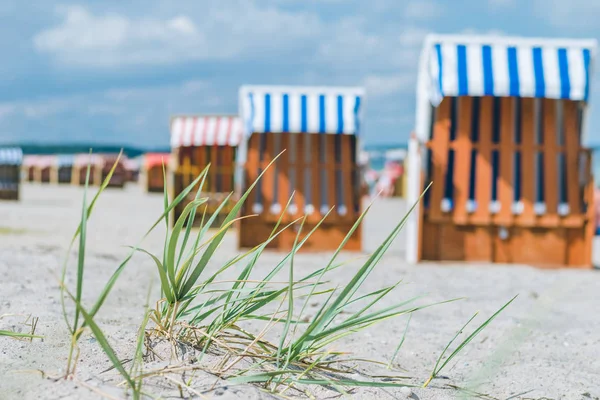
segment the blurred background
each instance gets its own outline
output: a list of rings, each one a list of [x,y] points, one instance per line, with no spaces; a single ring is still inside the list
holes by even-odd
[[[40,152],[52,145],[54,154],[70,150],[70,146],[93,147],[101,151],[125,147],[132,156],[145,151],[169,152],[169,117],[176,113],[238,112],[237,90],[241,84],[364,85],[367,95],[362,143],[366,152],[372,152],[371,167],[382,170],[387,149],[403,149],[414,124],[416,73],[424,36],[430,32],[552,37],[600,38],[600,2],[581,0],[564,1],[560,0],[466,0],[458,2],[441,0],[305,1],[277,0],[164,1],[42,2],[33,5],[11,0],[5,0],[0,7],[3,34],[0,39],[4,54],[0,70],[0,145],[21,145],[26,153]],[[600,144],[596,131],[600,128],[600,118],[595,101],[600,85],[593,85],[589,129],[592,147]],[[599,158],[595,157],[595,170],[600,169]]]

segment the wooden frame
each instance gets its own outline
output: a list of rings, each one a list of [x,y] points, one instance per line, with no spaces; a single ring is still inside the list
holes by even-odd
[[[239,230],[238,243],[240,248],[250,248],[260,244],[268,239],[288,201],[294,193],[290,206],[281,219],[283,226],[307,215],[301,238],[313,229],[333,206],[333,210],[303,246],[302,251],[331,251],[337,248],[360,216],[361,210],[361,196],[358,172],[356,135],[346,134],[279,133],[254,133],[248,138],[247,151],[247,160],[244,167],[246,189],[278,154],[285,150],[264,175],[246,201],[242,210],[242,217]],[[296,223],[293,227],[282,232],[267,247],[288,252],[293,246],[300,224]],[[359,251],[362,247],[362,234],[360,225],[346,244],[345,250]]]
[[[591,252],[594,229],[593,184],[591,165],[591,150],[581,147],[582,115],[583,103],[567,100],[503,97],[446,97],[433,113],[430,139],[425,148],[431,153],[423,183],[434,182],[419,216],[419,260],[485,261],[504,263],[525,263],[543,266],[591,267]]]

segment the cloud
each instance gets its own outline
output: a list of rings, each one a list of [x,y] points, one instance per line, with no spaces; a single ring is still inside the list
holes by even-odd
[[[409,25],[400,32],[370,33],[365,27],[364,21],[354,18],[348,18],[338,23],[335,34],[331,38],[320,45],[317,55],[321,62],[333,69],[341,69],[348,68],[366,73],[369,73],[383,69],[417,69],[418,59],[425,35],[430,31]]]
[[[364,83],[369,97],[381,97],[402,92],[407,92],[414,91],[416,78],[411,74],[396,74],[394,75],[370,75],[365,78]]]
[[[314,15],[300,12],[292,13],[271,7],[261,8],[249,0],[220,1],[218,6],[207,6],[201,14],[188,15],[181,14],[170,17],[132,17],[115,13],[95,14],[81,6],[62,7],[56,10],[63,17],[59,24],[37,33],[33,39],[34,47],[39,52],[49,54],[62,64],[91,67],[109,67],[146,64],[161,65],[179,63],[192,60],[225,60],[256,54],[268,54],[299,45],[306,39],[317,38],[322,29],[321,21]]]
[[[85,141],[124,144],[132,144],[143,147],[160,145],[167,146],[169,137],[168,126],[170,115],[177,113],[195,113],[200,109],[207,113],[228,111],[235,113],[236,96],[224,97],[222,90],[206,82],[196,80],[170,85],[115,88],[92,93],[54,97],[0,104],[0,131],[14,131],[21,132],[20,140],[25,142],[34,140],[42,142],[51,142],[58,139],[66,142],[75,141]]]
[[[412,19],[431,19],[436,18],[440,16],[444,13],[444,9],[442,5],[438,3],[433,1],[423,0],[413,0],[408,3],[405,9],[405,17]]]
[[[561,0],[533,0],[533,12],[538,16],[546,20],[555,27],[560,28],[575,29],[579,30],[587,28],[598,27],[598,16],[600,16],[600,2],[592,0],[571,0],[567,1]]]
[[[0,120],[1,120],[10,116],[16,111],[16,107],[12,104],[0,104]]]

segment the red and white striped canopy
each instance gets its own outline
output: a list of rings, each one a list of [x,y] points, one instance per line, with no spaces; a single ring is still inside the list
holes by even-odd
[[[217,145],[221,145],[238,146],[241,140],[243,134],[241,120],[236,116],[179,116],[172,119],[171,126],[171,147],[174,148],[190,146]]]

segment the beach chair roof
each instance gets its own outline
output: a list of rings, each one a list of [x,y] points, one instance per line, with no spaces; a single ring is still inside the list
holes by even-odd
[[[166,168],[169,163],[170,153],[146,153],[144,156],[144,161],[146,169],[148,169],[157,166],[163,166],[163,162]]]
[[[171,147],[175,148],[193,146],[217,145],[222,146],[238,146],[242,136],[242,128],[240,119],[236,116],[228,115],[179,115],[173,117],[171,121]]]
[[[362,112],[365,93],[363,88],[355,87],[307,87],[285,86],[241,86],[240,91],[240,110],[244,123],[245,136],[249,136],[253,133],[264,133],[268,132],[279,133],[350,134],[358,135],[361,127]]]
[[[21,149],[16,147],[2,147],[0,150],[0,165],[11,165],[20,166],[23,161],[23,154]]]
[[[591,68],[597,45],[596,40],[578,40],[480,36],[468,35],[429,35],[425,40],[420,68],[428,77],[428,94],[431,103],[436,107],[446,96],[483,96],[564,99],[582,101],[587,101],[590,90]]]

